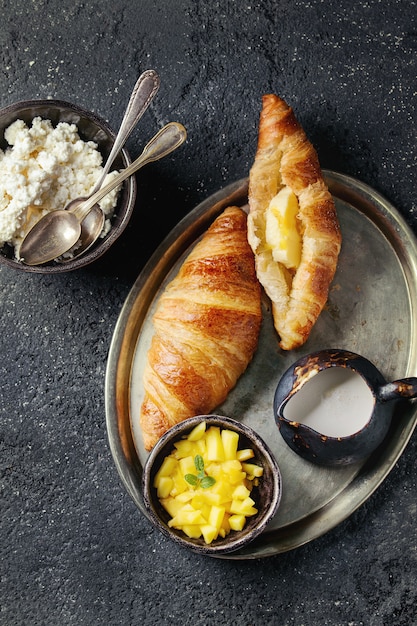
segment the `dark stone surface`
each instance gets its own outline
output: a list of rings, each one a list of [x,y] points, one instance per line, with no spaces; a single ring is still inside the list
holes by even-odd
[[[272,90],[289,100],[316,146],[323,166],[358,177],[386,196],[417,229],[416,198],[417,5],[413,0],[361,0],[357,2],[272,0],[247,2],[187,0],[130,1],[4,0],[0,3],[0,105],[27,98],[59,97],[93,109],[117,128],[134,82],[141,71],[152,66],[161,74],[161,93],[127,144],[133,157],[158,126],[172,119],[184,122],[189,132],[188,144],[174,155],[137,174],[141,190],[134,219],[118,244],[103,259],[81,272],[47,278],[0,269],[1,354],[0,371],[1,563],[0,626],[169,624],[174,625],[324,625],[409,626],[417,623],[415,574],[417,569],[416,496],[417,443],[414,436],[388,478],[357,512],[328,534],[292,552],[259,561],[237,562],[201,558],[170,543],[141,515],[121,485],[107,444],[103,387],[108,350],[119,311],[137,275],[150,253],[176,222],[206,196],[229,182],[247,175],[254,153],[261,94]]]

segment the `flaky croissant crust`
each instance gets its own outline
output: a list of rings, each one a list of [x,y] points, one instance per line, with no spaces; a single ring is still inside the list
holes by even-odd
[[[261,288],[256,277],[253,253],[247,241],[247,216],[239,207],[228,207],[214,222],[183,263],[177,275],[161,295],[153,318],[154,332],[145,367],[143,379],[145,394],[141,409],[140,420],[145,448],[149,450],[169,427],[191,416],[209,413],[224,400],[250,362],[257,346],[261,321]]]
[[[285,351],[298,347],[306,341],[327,300],[329,288],[335,272],[341,245],[341,235],[334,202],[323,178],[317,154],[291,109],[285,101],[273,94],[263,96],[259,127],[258,144],[254,162],[249,176],[249,198],[248,239],[255,255],[257,275],[272,303],[274,325],[280,338],[280,345]],[[297,196],[299,207],[297,219],[302,241],[301,262],[295,273],[291,273],[281,264],[274,261],[265,241],[265,213],[271,200],[283,186],[288,186]]]

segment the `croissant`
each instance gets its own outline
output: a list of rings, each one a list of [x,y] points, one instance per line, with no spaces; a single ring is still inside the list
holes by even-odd
[[[191,416],[209,413],[224,400],[250,362],[257,346],[261,321],[261,288],[256,277],[253,253],[247,241],[247,215],[241,208],[229,207],[215,220],[182,264],[178,273],[162,293],[153,317],[154,332],[143,373],[144,397],[139,416],[145,449],[150,450],[162,435],[173,425]]]
[[[272,311],[275,328],[279,336],[281,348],[287,350],[297,348],[306,341],[327,300],[329,288],[335,272],[341,245],[341,234],[334,202],[323,178],[317,154],[291,109],[285,101],[273,94],[263,96],[259,127],[258,146],[249,177],[249,194],[248,239],[255,256],[257,275],[272,303]],[[294,218],[291,222],[291,202],[294,207]],[[288,203],[282,208],[276,208],[280,202]],[[280,239],[271,245],[271,240],[274,236]],[[277,200],[283,194],[284,200]]]

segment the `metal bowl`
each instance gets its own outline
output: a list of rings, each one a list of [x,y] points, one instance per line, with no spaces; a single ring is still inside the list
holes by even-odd
[[[77,126],[81,139],[85,141],[94,141],[102,155],[104,164],[110,152],[115,139],[115,133],[101,117],[76,105],[61,100],[30,100],[14,103],[0,110],[0,148],[4,149],[8,146],[4,138],[4,133],[8,126],[19,118],[29,125],[35,116],[50,120],[54,126],[60,122],[72,123]],[[123,232],[129,221],[135,204],[136,194],[136,182],[135,177],[130,177],[123,185],[114,214],[110,231],[104,238],[100,238],[87,252],[64,263],[52,262],[38,266],[29,266],[15,259],[13,247],[6,244],[0,249],[0,263],[21,271],[43,273],[57,273],[69,271],[84,267],[102,256],[107,251]],[[124,168],[132,162],[127,150],[123,149],[114,161],[112,169],[119,169]]]
[[[176,425],[163,435],[151,451],[144,466],[142,480],[145,510],[149,518],[162,533],[179,544],[201,554],[213,556],[229,553],[245,546],[263,532],[276,513],[281,498],[282,488],[281,474],[277,463],[267,445],[253,429],[237,421],[224,416],[212,415],[203,415],[190,418]],[[168,526],[169,515],[162,506],[158,498],[154,483],[155,476],[163,461],[174,450],[174,443],[182,439],[197,425],[203,421],[207,422],[207,426],[218,426],[220,430],[227,429],[235,431],[239,434],[239,449],[251,447],[256,455],[249,461],[263,467],[263,473],[258,486],[253,488],[251,495],[255,501],[258,513],[248,518],[245,527],[239,531],[232,531],[223,538],[219,537],[207,545],[202,538],[191,539],[181,531]]]

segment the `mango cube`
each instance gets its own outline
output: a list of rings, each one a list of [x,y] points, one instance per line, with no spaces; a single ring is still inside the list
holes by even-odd
[[[167,456],[164,460],[160,468],[157,472],[155,476],[154,482],[154,486],[157,487],[158,479],[162,476],[171,476],[177,467],[178,464],[177,459],[171,456]]]
[[[194,448],[195,454],[199,454],[205,458],[206,458],[206,443],[205,439],[200,439],[194,442]]]
[[[255,464],[249,463],[242,463],[242,467],[248,476],[257,477],[259,477],[263,475],[263,468],[260,466]]]
[[[189,505],[184,505],[177,513],[174,518],[168,521],[168,526],[172,527],[181,527],[185,525],[189,525],[202,524],[207,523],[201,512],[197,510],[194,510],[191,506],[188,508]]]
[[[181,529],[189,538],[193,538],[195,539],[200,538],[202,534],[201,529],[199,525],[183,525]]]
[[[253,506],[255,503],[252,498],[249,497],[243,500],[233,500],[230,507],[230,512],[234,514],[243,515],[247,517],[254,515],[259,511]]]
[[[164,499],[160,499],[160,502],[163,507],[168,513],[171,517],[171,518],[175,517],[179,510],[182,508],[183,504],[182,502],[173,497],[169,497]]]
[[[188,490],[188,484],[185,480],[184,476],[181,472],[178,465],[173,476],[173,481],[174,483],[171,491],[171,495],[175,496]]]
[[[201,529],[205,543],[208,544],[212,543],[213,540],[217,538],[218,534],[218,531],[216,527],[208,524],[201,525]]]
[[[194,442],[200,439],[204,436],[206,429],[206,423],[207,422],[203,421],[193,428],[191,432],[187,435],[187,440],[191,442]]]
[[[166,498],[169,496],[174,483],[172,478],[168,476],[161,476],[158,482],[157,487],[157,494],[158,498]]]
[[[192,504],[193,496],[193,492],[189,491],[184,491],[175,496],[176,500],[182,503],[186,503],[191,502]]]
[[[194,474],[196,473],[196,469],[194,461],[194,456],[188,456],[184,457],[179,460],[179,464],[180,470],[183,476],[187,474]]]
[[[207,456],[208,461],[224,461],[224,450],[219,427],[211,426],[206,432]]]
[[[177,459],[181,459],[192,455],[193,447],[193,443],[187,440],[181,440],[173,444],[176,449],[175,455]]]
[[[241,461],[242,462],[250,459],[254,457],[254,453],[253,450],[248,448],[249,449],[242,449],[237,451],[236,456],[237,460]]]
[[[237,447],[238,447],[239,435],[237,432],[226,429],[221,430],[221,436],[223,447],[225,460],[229,460],[236,459]]]
[[[243,500],[250,496],[250,492],[248,488],[243,484],[238,484],[233,491],[232,496],[233,499],[238,499]]]
[[[231,529],[237,531],[241,531],[244,527],[246,522],[246,518],[244,515],[240,514],[231,515],[228,521]]]
[[[223,519],[225,512],[225,507],[219,506],[215,506],[215,505],[211,507],[210,513],[208,519],[209,524],[213,526],[218,530],[220,529]]]

